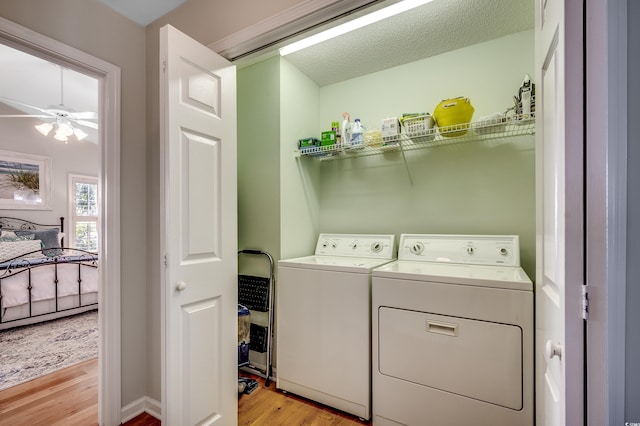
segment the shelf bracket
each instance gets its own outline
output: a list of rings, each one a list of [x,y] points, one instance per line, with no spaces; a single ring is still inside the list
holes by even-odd
[[[400,147],[401,154],[404,162],[405,168],[407,172],[409,180],[411,186],[413,186],[413,180],[410,169],[407,162],[403,145],[402,140],[401,138],[398,143]]]

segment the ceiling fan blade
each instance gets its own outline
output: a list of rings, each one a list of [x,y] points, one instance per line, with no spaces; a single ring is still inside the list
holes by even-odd
[[[98,118],[98,117],[97,113],[93,112],[71,112],[67,115],[71,118],[78,120],[94,120]]]
[[[0,114],[0,118],[51,118],[51,115],[26,115],[28,114],[20,115],[4,114]]]
[[[0,101],[5,102],[13,103],[13,104],[33,109],[40,111],[46,114],[48,114],[47,117],[50,117],[54,115],[42,108],[27,104],[8,98],[4,97],[0,97]]]
[[[87,127],[98,130],[98,124],[84,120],[74,120],[76,119],[72,120],[79,125]]]

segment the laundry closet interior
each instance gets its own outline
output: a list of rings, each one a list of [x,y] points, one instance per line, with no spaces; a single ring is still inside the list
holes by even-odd
[[[275,261],[313,254],[319,233],[380,234],[453,234],[518,235],[520,240],[520,264],[529,277],[535,277],[535,129],[516,136],[501,132],[476,135],[472,126],[461,142],[447,137],[444,144],[403,151],[391,149],[371,155],[300,156],[298,140],[311,137],[319,138],[348,112],[352,122],[358,117],[368,131],[381,130],[382,120],[410,113],[433,113],[436,106],[445,99],[467,97],[475,109],[472,122],[492,114],[510,109],[526,74],[534,78],[534,9],[532,0],[450,1],[436,0],[405,13],[284,57],[273,51],[236,61],[238,112],[238,249],[260,249],[272,254]],[[240,261],[240,273],[259,275],[262,265],[258,262]],[[252,362],[259,365],[265,361],[252,352]],[[277,347],[274,348],[274,369],[277,376]]]

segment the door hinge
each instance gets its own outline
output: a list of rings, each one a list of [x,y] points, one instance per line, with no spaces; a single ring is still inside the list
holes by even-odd
[[[163,58],[162,63],[162,71],[165,72],[166,70],[167,63],[166,59]]]
[[[163,257],[164,259],[164,266],[166,269],[168,265],[168,261],[166,253]]]
[[[585,321],[589,319],[589,295],[588,286],[586,285],[582,285],[582,317]]]

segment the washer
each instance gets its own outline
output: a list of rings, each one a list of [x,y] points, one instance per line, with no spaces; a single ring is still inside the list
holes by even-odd
[[[375,269],[372,274],[373,422],[375,426],[398,425],[443,426],[478,425],[533,426],[534,416],[533,336],[534,324],[534,299],[532,282],[520,267],[518,236],[440,235],[414,235],[403,234],[400,239],[398,260]]]
[[[277,388],[293,393],[368,420],[371,415],[371,270],[395,259],[395,235],[366,235],[320,234],[314,256],[278,261],[277,314]]]

